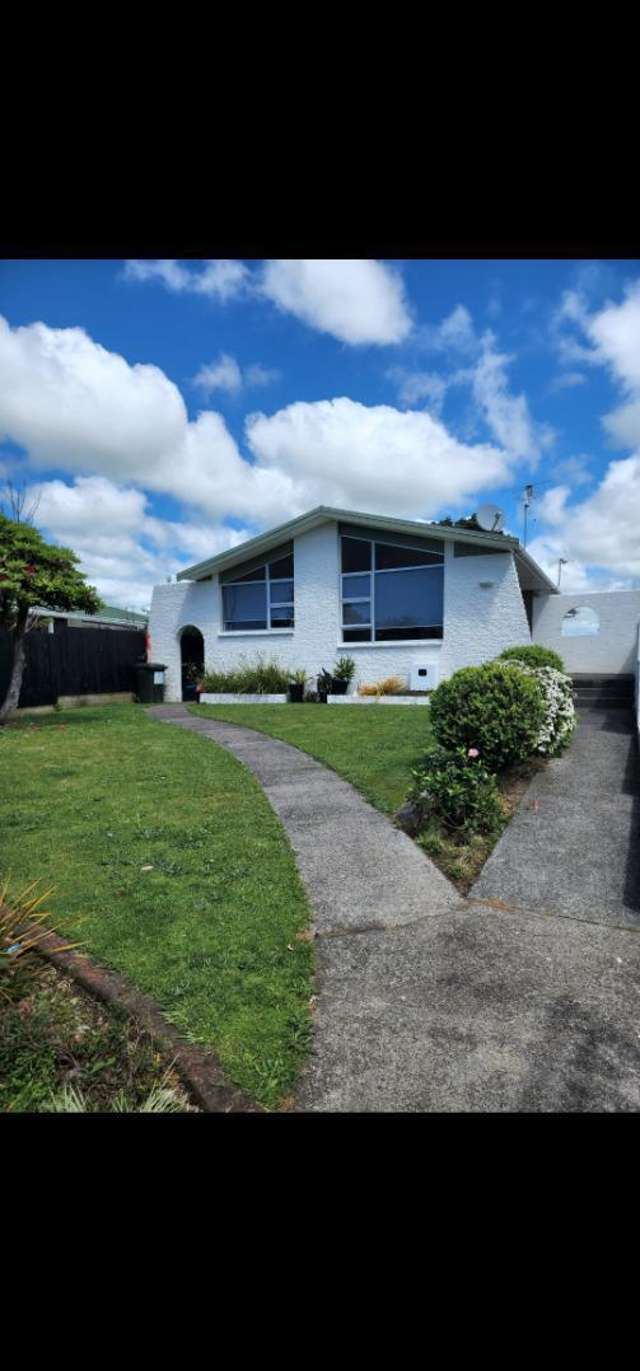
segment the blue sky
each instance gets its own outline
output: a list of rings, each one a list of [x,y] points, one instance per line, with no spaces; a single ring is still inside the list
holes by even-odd
[[[422,519],[464,514],[489,501],[504,508],[508,530],[522,537],[522,491],[533,484],[528,548],[553,576],[564,556],[563,589],[640,585],[640,261],[266,261],[206,261],[5,261],[0,267],[0,477],[26,483],[39,502],[36,521],[53,539],[75,548],[89,577],[108,602],[146,608],[154,585],[200,559],[320,503]]]

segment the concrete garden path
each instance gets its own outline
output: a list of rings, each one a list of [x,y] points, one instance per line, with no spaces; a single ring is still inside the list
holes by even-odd
[[[486,864],[471,894],[483,899],[500,899],[516,908],[640,930],[640,770],[632,713],[625,710],[600,711],[595,709],[578,711],[579,726],[569,749],[561,758],[552,761],[531,783],[521,805]]]
[[[313,1053],[297,1094],[297,1108],[306,1111],[635,1111],[640,1109],[640,916],[637,857],[629,858],[631,833],[638,844],[635,742],[619,718],[608,726],[603,715],[585,719],[569,753],[538,776],[466,901],[423,853],[339,777],[296,748],[247,728],[191,715],[182,705],[151,707],[150,715],[203,734],[228,748],[255,773],[287,831],[310,898],[318,940],[318,990]]]

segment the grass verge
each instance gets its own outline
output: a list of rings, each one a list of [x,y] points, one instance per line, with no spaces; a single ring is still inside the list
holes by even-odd
[[[47,903],[65,935],[81,938],[89,955],[126,975],[156,1001],[189,1041],[214,1049],[229,1078],[271,1109],[292,1089],[309,1041],[313,947],[300,937],[309,919],[308,905],[287,838],[257,782],[235,758],[214,743],[148,718],[138,705],[112,705],[23,719],[0,730],[0,869],[17,883],[37,879],[56,888]]]
[[[298,747],[337,772],[356,787],[373,806],[391,815],[403,804],[411,780],[411,770],[417,759],[431,744],[431,732],[428,708],[417,706],[367,706],[302,704],[296,705],[200,705],[189,707],[194,715],[214,718],[256,729]]]

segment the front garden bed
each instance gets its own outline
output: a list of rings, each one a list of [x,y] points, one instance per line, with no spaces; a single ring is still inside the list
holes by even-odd
[[[552,662],[545,660],[545,648],[524,646],[508,650],[505,657],[478,667],[463,668],[441,684],[432,695],[430,715],[435,742],[413,768],[413,782],[398,820],[465,895],[475,880],[537,771],[569,745],[576,723],[571,680]]]
[[[286,693],[263,694],[212,692],[200,692],[200,703],[216,705],[241,704],[287,704],[288,697]]]
[[[385,695],[375,696],[351,695],[338,695],[328,694],[326,703],[345,705],[397,705],[412,706],[419,705],[426,706],[430,703],[428,696],[418,695]]]
[[[426,823],[414,837],[417,843],[463,896],[468,894],[504,831],[519,807],[534,777],[549,764],[542,758],[532,758],[521,766],[503,774],[498,778],[498,789],[504,816],[493,833],[456,833],[447,829],[435,819]]]
[[[197,1107],[184,1088],[170,1056],[162,1050],[139,1022],[117,1008],[100,1003],[78,986],[76,979],[33,954],[20,960],[12,974],[2,976],[0,1000],[0,1113],[83,1112],[196,1112]]]

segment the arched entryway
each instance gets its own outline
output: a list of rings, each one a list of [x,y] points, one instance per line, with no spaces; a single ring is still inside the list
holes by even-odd
[[[183,700],[196,699],[195,684],[201,678],[204,668],[204,640],[201,632],[195,626],[187,625],[180,631],[181,671],[181,692]]]

